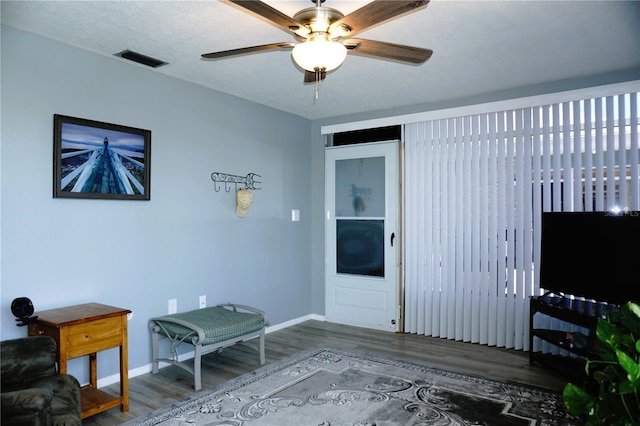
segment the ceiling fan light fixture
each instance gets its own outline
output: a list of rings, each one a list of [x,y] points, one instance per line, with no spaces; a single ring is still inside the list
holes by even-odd
[[[327,35],[320,37],[313,37],[302,43],[297,44],[292,51],[292,56],[295,62],[303,69],[314,72],[317,69],[326,71],[330,71],[340,66],[345,60],[347,53],[347,49],[343,44],[330,40]]]

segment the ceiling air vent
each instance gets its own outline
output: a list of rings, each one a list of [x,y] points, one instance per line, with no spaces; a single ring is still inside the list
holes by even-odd
[[[114,55],[134,62],[135,62],[154,68],[169,64],[168,63],[130,50],[124,50]]]

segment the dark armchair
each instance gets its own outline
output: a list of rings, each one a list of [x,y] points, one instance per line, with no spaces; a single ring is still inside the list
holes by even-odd
[[[33,336],[0,342],[1,384],[1,422],[3,426],[10,425],[81,425],[81,392],[79,383],[73,376],[58,373],[56,365],[56,341],[48,336]]]

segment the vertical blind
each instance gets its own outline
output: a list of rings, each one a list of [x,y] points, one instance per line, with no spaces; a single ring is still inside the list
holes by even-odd
[[[406,332],[516,349],[528,350],[529,316],[529,296],[541,294],[539,283],[540,225],[542,211],[569,211],[640,210],[638,124],[638,92],[618,95],[406,124],[404,130],[403,184],[404,188],[403,222],[404,226],[404,328]]]

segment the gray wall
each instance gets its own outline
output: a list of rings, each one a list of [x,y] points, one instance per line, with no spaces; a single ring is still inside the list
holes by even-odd
[[[1,42],[1,250],[0,301],[1,339],[26,336],[26,327],[17,327],[9,307],[14,297],[31,297],[37,311],[83,303],[96,302],[131,309],[135,315],[129,322],[129,366],[131,370],[150,363],[150,342],[147,319],[167,313],[167,299],[177,298],[179,312],[198,308],[198,295],[206,295],[209,305],[231,301],[253,305],[268,312],[272,326],[312,314],[311,260],[310,121],[175,79],[141,66],[83,51],[2,25]],[[53,114],[61,114],[151,130],[151,201],[136,201],[53,199],[52,193]],[[215,192],[210,176],[213,170],[243,176],[252,171],[262,176],[261,190],[257,190],[247,218],[236,217],[234,192]],[[117,355],[109,351],[99,354],[99,378],[117,373]],[[69,368],[83,379],[84,361],[78,361]],[[301,222],[290,222],[293,208],[301,210]]]

